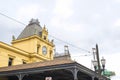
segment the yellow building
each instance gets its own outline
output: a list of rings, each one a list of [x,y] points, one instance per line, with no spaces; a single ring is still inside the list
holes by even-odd
[[[45,26],[42,28],[40,25],[38,20],[33,18],[18,37],[16,40],[13,36],[12,45],[9,45],[5,43],[1,42],[0,43],[0,80],[109,80],[104,76],[100,75],[97,73],[96,73],[90,69],[74,61],[72,61],[70,56],[68,46],[64,46],[64,54],[55,54],[54,57],[54,61],[53,58],[53,48],[54,46],[53,41],[49,41],[48,38],[48,32]],[[18,65],[20,64],[26,64],[24,65]],[[27,64],[27,63],[31,63],[32,64]],[[11,66],[14,65],[16,66]],[[43,61],[45,62],[42,62]],[[5,67],[6,66],[8,67]]]
[[[1,42],[0,43],[0,67],[15,65],[22,64],[37,62],[49,60],[53,60],[53,48],[54,46],[53,41],[49,41],[48,36],[48,32],[45,26],[44,27],[40,27],[42,26],[40,25],[38,20],[36,19],[31,19],[31,21],[29,23],[18,37],[16,40],[13,36],[12,45],[9,45],[5,43]]]

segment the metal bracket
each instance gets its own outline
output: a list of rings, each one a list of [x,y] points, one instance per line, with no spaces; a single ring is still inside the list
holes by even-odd
[[[20,73],[15,76],[17,76],[19,80],[22,80],[26,74],[24,74]]]
[[[79,70],[76,68],[76,65],[75,67],[71,69],[66,69],[68,70],[73,74],[74,80],[78,80],[77,74]]]

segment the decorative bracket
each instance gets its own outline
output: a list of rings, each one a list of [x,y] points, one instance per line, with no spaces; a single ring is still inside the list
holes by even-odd
[[[24,74],[20,73],[15,76],[17,76],[19,80],[22,80],[26,74]]]
[[[76,68],[76,65],[75,67],[71,69],[66,69],[69,70],[71,72],[72,72],[74,79],[74,80],[78,80],[77,74],[79,70]]]

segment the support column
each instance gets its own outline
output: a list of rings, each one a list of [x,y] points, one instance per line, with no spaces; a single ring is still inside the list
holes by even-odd
[[[66,69],[72,72],[74,79],[74,80],[78,80],[77,74],[79,70],[76,68],[76,65],[75,68],[70,69]]]
[[[74,71],[73,75],[74,73],[74,80],[78,80],[78,79],[77,75],[78,71],[75,67]]]
[[[18,79],[18,80],[22,80],[25,75],[26,74],[21,74],[21,73],[17,75]]]

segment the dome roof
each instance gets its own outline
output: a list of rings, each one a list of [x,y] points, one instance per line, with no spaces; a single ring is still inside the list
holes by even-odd
[[[27,26],[26,26],[22,32],[18,37],[17,40],[20,39],[25,38],[31,36],[35,34],[39,36],[41,36],[42,32],[42,28],[39,23],[38,19],[31,19],[31,20]]]

